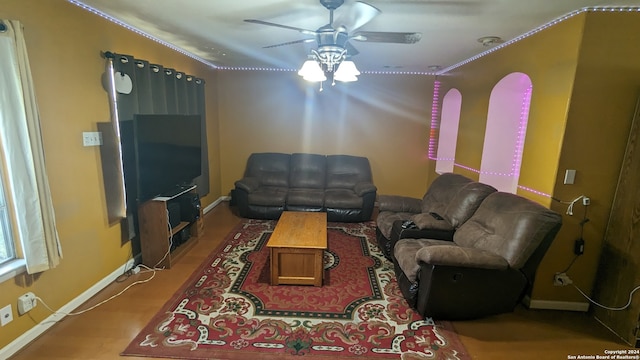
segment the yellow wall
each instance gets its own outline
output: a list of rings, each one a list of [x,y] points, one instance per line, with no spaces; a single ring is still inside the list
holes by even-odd
[[[15,279],[0,283],[0,306],[13,305],[14,321],[0,328],[0,349],[51,314],[42,306],[38,306],[27,315],[19,317],[16,311],[17,298],[28,291],[32,291],[54,309],[61,307],[88,289],[127,261],[131,255],[130,244],[121,245],[120,226],[109,226],[102,178],[99,147],[82,147],[82,131],[97,131],[97,123],[109,121],[108,97],[100,84],[105,62],[100,54],[102,50],[127,54],[175,68],[205,79],[207,98],[207,120],[211,169],[211,194],[201,200],[205,207],[220,196],[218,133],[216,97],[216,77],[211,68],[124,29],[63,0],[5,0],[0,7],[0,18],[19,20],[24,25],[26,40],[40,113],[47,169],[64,257],[59,267],[34,276],[22,275]]]
[[[427,76],[395,75],[361,75],[357,83],[326,85],[323,92],[318,91],[319,85],[306,83],[294,72],[221,71],[218,76],[220,82],[219,99],[220,112],[222,187],[222,192],[227,195],[234,185],[234,181],[242,177],[248,156],[254,152],[306,152],[324,154],[348,154],[368,157],[372,167],[373,177],[379,194],[400,194],[422,198],[427,187],[428,177],[428,142],[432,96],[433,79]]]
[[[588,208],[587,217],[590,221],[584,225],[585,254],[579,257],[568,272],[575,284],[588,294],[592,292],[597,272],[607,224],[634,109],[639,94],[640,74],[638,35],[640,28],[640,15],[634,12],[626,13],[597,12],[587,14],[573,91],[567,118],[566,129],[554,191],[556,198],[568,200],[584,194],[591,198],[591,204]],[[582,236],[579,223],[584,217],[584,206],[575,206],[574,216],[565,216],[563,228],[550,253],[543,262],[544,268],[538,275],[549,279],[555,271],[562,270],[571,262],[574,241]],[[536,286],[533,293],[542,298],[558,298],[568,301],[584,301],[583,297],[571,287],[563,288]],[[577,169],[575,185],[563,185],[563,177],[565,169]],[[555,205],[556,210],[564,211],[567,207]],[[551,264],[567,264],[553,268]]]
[[[456,88],[462,93],[462,104],[456,153],[456,162],[475,169],[480,168],[490,93],[497,82],[510,73],[517,72],[526,73],[532,81],[533,89],[519,184],[546,193],[552,193],[563,134],[565,120],[576,66],[579,41],[581,34],[582,17],[577,17],[487,55],[439,77],[442,83],[441,93],[445,94],[450,88]],[[477,178],[478,175],[456,167],[456,172]],[[540,200],[534,194],[521,191],[521,195],[543,202],[549,200]]]
[[[609,287],[607,280],[597,276],[597,264],[600,258],[606,229],[615,192],[633,115],[640,89],[640,13],[615,13],[605,12],[589,14],[586,21],[573,94],[567,120],[567,128],[559,165],[560,173],[567,169],[577,169],[576,185],[562,185],[562,179],[558,178],[555,189],[556,196],[567,199],[584,194],[592,199],[587,215],[590,220],[584,227],[585,254],[577,260],[569,274],[573,277],[582,274],[575,283],[585,291],[591,292],[594,276],[602,293],[613,293],[624,291],[618,298],[627,299],[629,290]],[[572,219],[567,219],[565,230],[567,241],[563,246],[567,252],[574,239],[580,238],[579,222],[584,214],[581,208]],[[610,259],[606,262],[628,263],[627,259]],[[581,297],[568,289],[563,289],[576,300]],[[636,324],[637,316],[630,314],[632,318],[630,322]],[[619,249],[626,257],[633,254],[624,254],[625,249]],[[624,305],[607,303],[610,307]],[[607,295],[607,301],[615,297]]]

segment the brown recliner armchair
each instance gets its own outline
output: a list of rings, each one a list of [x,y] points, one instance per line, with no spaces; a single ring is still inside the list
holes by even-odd
[[[474,181],[462,175],[451,173],[444,173],[437,177],[430,186],[422,199],[393,195],[378,195],[378,201],[379,213],[376,220],[376,234],[378,245],[388,259],[392,260],[394,244],[401,238],[426,238],[444,240],[452,240],[455,230],[472,216],[480,204],[488,195],[497,191],[492,186]],[[411,224],[404,224],[408,220]]]
[[[537,267],[561,227],[562,219],[560,215],[532,201],[511,193],[495,192],[485,198],[471,218],[459,227],[453,235],[453,242],[430,239],[401,239],[394,246],[394,266],[399,285],[405,298],[421,315],[438,319],[471,319],[506,312],[511,312],[522,298],[526,289],[532,285]]]

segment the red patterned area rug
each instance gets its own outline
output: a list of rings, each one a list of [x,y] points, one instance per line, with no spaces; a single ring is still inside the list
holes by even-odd
[[[275,226],[276,221],[246,220],[229,234],[220,248],[215,251],[128,346],[121,355],[186,359],[286,359],[302,355],[306,358],[323,359],[453,359],[466,360],[470,358],[450,323],[423,318],[408,306],[398,287],[391,263],[385,259],[375,243],[375,223],[328,223],[328,248],[324,256],[325,275],[323,287],[283,285],[269,286],[269,249],[265,246]]]

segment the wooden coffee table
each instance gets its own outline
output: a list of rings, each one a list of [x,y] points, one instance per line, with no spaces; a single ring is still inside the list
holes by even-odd
[[[323,267],[323,254],[327,246],[327,218],[325,212],[304,212],[284,211],[277,223],[273,233],[268,241],[267,246],[270,250],[271,285],[289,284],[294,285],[307,285],[322,286],[324,268]]]

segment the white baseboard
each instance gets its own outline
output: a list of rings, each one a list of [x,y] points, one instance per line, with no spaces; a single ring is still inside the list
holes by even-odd
[[[59,309],[58,312],[51,315],[24,333],[0,350],[0,359],[6,359],[13,355],[21,349],[46,331],[56,323],[65,317],[64,313],[69,313],[87,301],[96,294],[114,281],[128,270],[133,267],[135,263],[135,259],[130,259],[124,264],[81,294]]]
[[[221,197],[217,199],[212,203],[203,209],[203,214],[205,214],[212,210],[214,208],[223,201],[230,201],[231,197],[229,196],[221,196]]]
[[[590,304],[587,302],[574,302],[560,301],[538,300],[532,300],[529,296],[525,296],[523,302],[528,308],[533,309],[563,310],[569,311],[573,311],[588,312]]]
[[[69,313],[87,301],[96,294],[114,281],[137,263],[140,263],[139,259],[131,259],[124,264],[81,294],[59,309],[58,312],[51,315],[24,333],[0,350],[0,359],[6,359],[13,355],[21,349],[46,331],[56,323],[65,317],[64,313]],[[224,196],[217,199],[203,210],[203,213],[207,213],[223,201],[229,201],[231,197]]]

